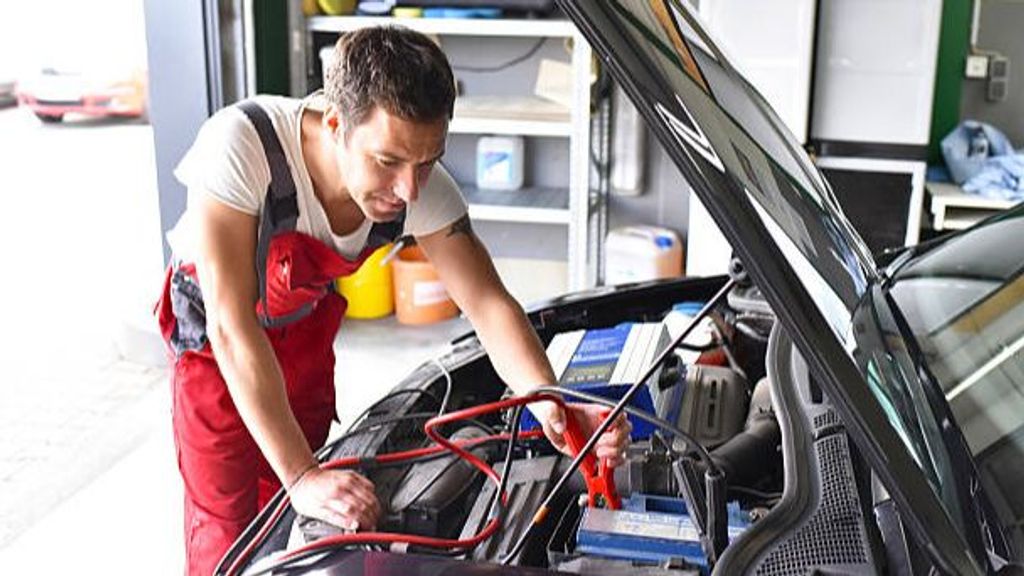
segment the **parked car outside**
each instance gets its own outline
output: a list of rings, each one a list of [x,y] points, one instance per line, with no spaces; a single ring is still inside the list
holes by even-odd
[[[0,71],[0,108],[9,106],[16,104],[17,100],[15,92],[16,82],[14,78],[4,75],[2,71]]]
[[[629,510],[594,508],[579,499],[589,488],[543,440],[518,432],[511,399],[473,333],[456,340],[450,354],[421,366],[319,453],[326,466],[353,468],[370,477],[386,512],[375,532],[347,533],[292,512],[281,492],[226,554],[217,574],[599,573],[671,576],[819,574],[965,575],[1018,574],[1024,501],[1019,490],[1024,450],[1024,206],[962,232],[874,258],[844,215],[827,181],[760,95],[734,69],[688,6],[678,1],[580,3],[561,0],[559,5],[585,35],[735,249],[738,263],[728,277],[682,279],[593,290],[537,306],[529,317],[548,350],[564,334],[642,324],[676,324],[677,341],[661,346],[651,367],[639,378],[660,420],[630,412],[660,431],[635,440],[614,480]],[[456,458],[429,452],[439,430],[470,447],[482,473]],[[709,337],[682,341],[685,326],[703,326]],[[680,186],[679,209],[684,211],[686,187]]]
[[[146,108],[146,75],[144,71],[116,72],[82,71],[47,68],[20,81],[17,94],[20,104],[29,108],[43,122],[61,122],[69,113],[95,117],[118,117],[137,118],[144,115]]]

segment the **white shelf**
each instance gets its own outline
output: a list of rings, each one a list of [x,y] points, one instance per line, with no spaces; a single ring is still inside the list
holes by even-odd
[[[345,32],[368,26],[391,24],[399,24],[426,34],[476,36],[537,37],[568,38],[573,36],[575,27],[569,20],[490,19],[424,18],[363,17],[359,16],[315,16],[307,19],[307,30],[319,32]]]
[[[568,204],[568,190],[555,188],[524,188],[517,190],[485,190],[463,185],[462,192],[469,205],[470,218],[477,220],[545,224],[569,224],[570,214]]]
[[[572,124],[567,122],[526,121],[509,119],[469,118],[455,117],[450,124],[449,132],[455,134],[483,134],[516,135],[548,137],[569,137],[572,132]]]
[[[510,135],[568,137],[572,135],[573,127],[570,111],[565,107],[539,97],[461,96],[456,100],[454,117],[449,129],[453,133],[484,133]]]
[[[979,221],[995,213],[1010,208],[1017,203],[1013,201],[987,198],[978,195],[966,193],[958,186],[952,183],[930,182],[926,185],[931,196],[930,209],[933,216],[933,229],[938,230],[957,230],[967,228]]]

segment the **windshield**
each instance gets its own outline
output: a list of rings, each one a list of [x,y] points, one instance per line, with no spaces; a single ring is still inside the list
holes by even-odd
[[[611,27],[602,23],[601,37],[624,36],[613,44],[616,52],[612,60],[626,68],[626,84],[635,83],[631,94],[684,175],[738,251],[772,256],[746,265],[770,280],[765,295],[777,294],[791,309],[782,311],[813,346],[831,350],[819,353],[836,377],[835,385],[848,390],[844,400],[861,419],[862,433],[889,460],[897,446],[902,445],[912,462],[901,456],[899,462],[920,469],[922,479],[901,477],[892,481],[912,507],[929,510],[927,524],[938,517],[944,527],[964,533],[957,487],[942,429],[942,420],[930,408],[918,364],[890,297],[880,289],[875,265],[864,243],[845,219],[826,181],[762,97],[740,76],[700,26],[689,7],[673,0],[650,0],[646,2],[610,2],[606,11]],[[847,358],[836,359],[825,339],[833,339]],[[816,309],[816,315],[795,309],[805,302]],[[923,503],[926,485],[937,498]],[[750,244],[771,244],[766,251]],[[904,470],[888,469],[887,474],[902,474]],[[887,422],[891,430],[876,430]]]
[[[1024,304],[1024,258],[1020,249],[1024,235],[1024,213],[1018,210],[943,244],[906,264],[896,275],[892,293],[921,346],[929,368],[939,383],[976,459],[984,481],[1006,525],[1012,528],[1020,542],[1020,525],[1024,515],[1024,496],[1017,486],[1024,472]]]

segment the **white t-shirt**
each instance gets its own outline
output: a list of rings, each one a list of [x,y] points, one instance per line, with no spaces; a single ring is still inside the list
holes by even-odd
[[[185,262],[193,262],[196,254],[196,231],[190,214],[202,193],[244,213],[258,216],[263,205],[270,180],[270,172],[262,145],[254,126],[239,108],[232,106],[221,110],[204,123],[194,143],[173,173],[188,190],[188,208],[167,237],[176,258]],[[317,198],[302,154],[300,133],[302,112],[310,101],[274,96],[257,96],[256,100],[267,113],[282,145],[296,188],[299,214],[295,229],[321,240],[347,258],[355,258],[364,246],[373,223],[368,219],[352,233],[340,237],[332,232],[326,213]],[[436,164],[417,200],[407,206],[404,233],[416,236],[436,232],[466,214],[467,207],[454,180],[441,165]]]

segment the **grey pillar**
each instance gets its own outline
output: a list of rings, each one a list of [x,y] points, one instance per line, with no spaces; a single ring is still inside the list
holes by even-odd
[[[239,2],[229,0],[182,0],[171,2],[160,0],[144,0],[149,76],[149,116],[153,128],[157,170],[161,227],[164,233],[176,223],[186,206],[186,189],[173,177],[173,170],[193,141],[204,120],[225,104],[225,92],[233,101],[238,95],[236,86],[245,84],[241,81],[239,66],[232,66],[234,50],[229,52],[227,67],[224,62],[222,28],[226,21],[230,31],[239,18]],[[165,262],[170,258],[169,248],[164,237],[163,241]],[[231,34],[230,47],[236,50],[240,42]],[[225,83],[225,67],[229,77]]]

